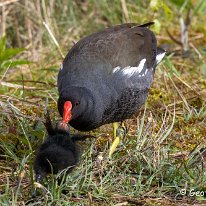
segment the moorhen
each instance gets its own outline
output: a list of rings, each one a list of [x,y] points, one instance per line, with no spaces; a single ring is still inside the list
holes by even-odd
[[[82,141],[93,136],[89,135],[77,134],[70,134],[68,125],[64,123],[66,117],[63,117],[63,121],[57,123],[54,129],[48,113],[47,111],[45,121],[44,123],[47,130],[48,136],[44,142],[40,146],[37,151],[37,153],[34,162],[34,169],[36,177],[36,183],[40,183],[46,175],[51,173],[55,174],[64,169],[67,169],[67,173],[71,172],[78,162],[81,150],[79,144],[78,146],[77,141]],[[35,196],[36,191],[35,189],[34,196]]]
[[[150,87],[154,77],[155,69],[156,65],[161,61],[165,54],[165,50],[157,47],[157,42],[154,33],[147,28],[154,23],[150,22],[143,25],[139,25],[134,23],[128,23],[111,27],[99,32],[94,33],[82,39],[74,45],[66,56],[60,69],[58,75],[58,89],[59,93],[58,106],[59,113],[68,117],[66,122],[76,129],[82,131],[89,131],[108,123],[120,122],[131,117],[135,113],[136,113],[145,102],[147,98]],[[114,149],[119,141],[119,137],[115,140],[110,150],[109,157],[113,153]],[[63,108],[67,106],[67,111],[64,115]]]

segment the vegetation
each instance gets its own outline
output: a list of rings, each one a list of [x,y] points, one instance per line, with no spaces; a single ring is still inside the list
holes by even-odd
[[[202,0],[119,0],[110,1],[90,0],[86,1],[82,0],[7,0],[0,3],[1,14],[0,67],[0,168],[0,205],[118,205],[180,205],[186,203],[190,205],[205,205],[206,187],[206,47],[206,30],[205,26],[206,12],[206,1]],[[57,74],[62,58],[76,41],[86,35],[109,26],[126,22],[134,22],[143,23],[154,20],[156,25],[150,28],[156,33],[159,44],[168,50],[168,55],[162,63],[157,67],[155,77],[146,106],[135,116],[126,122],[129,132],[115,153],[112,160],[108,160],[108,151],[109,145],[112,141],[112,130],[111,125],[106,125],[90,133],[98,137],[96,141],[92,140],[85,141],[82,146],[84,148],[81,161],[74,171],[58,186],[56,179],[59,175],[49,177],[39,189],[39,195],[35,198],[30,197],[34,186],[32,164],[36,149],[46,136],[46,132],[42,123],[44,110],[50,108],[53,121],[60,119],[56,105],[58,97],[56,85]]]

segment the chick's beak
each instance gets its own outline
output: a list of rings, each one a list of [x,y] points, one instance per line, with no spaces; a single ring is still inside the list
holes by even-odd
[[[66,101],[64,104],[63,121],[62,119],[62,121],[67,124],[68,124],[71,119],[72,115],[71,116],[72,108],[72,103],[70,101]]]

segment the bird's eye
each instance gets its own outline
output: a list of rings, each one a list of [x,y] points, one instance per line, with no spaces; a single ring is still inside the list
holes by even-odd
[[[80,101],[79,101],[75,103],[75,106],[78,106],[80,103]]]

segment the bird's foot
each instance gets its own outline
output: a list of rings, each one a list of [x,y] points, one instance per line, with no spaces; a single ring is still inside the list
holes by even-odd
[[[109,153],[109,158],[111,158],[118,145],[119,144],[121,139],[122,139],[126,136],[127,130],[123,123],[122,122],[121,126],[118,126],[118,123],[114,123],[113,125],[114,131],[114,138],[115,138],[110,148]]]
[[[113,142],[110,148],[109,153],[109,157],[110,159],[112,155],[116,149],[120,141],[120,137],[118,135]]]

